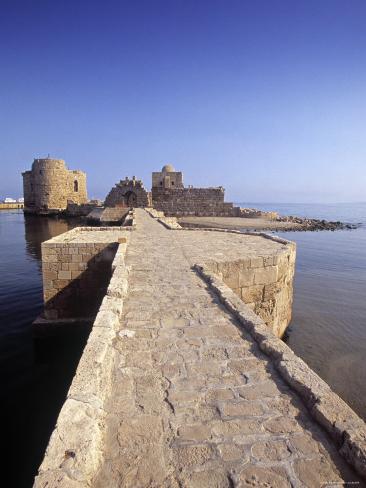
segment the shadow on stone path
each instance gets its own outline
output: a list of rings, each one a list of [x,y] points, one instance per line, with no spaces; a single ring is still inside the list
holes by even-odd
[[[289,389],[253,340],[238,324],[192,269],[173,231],[169,231],[141,210],[136,209],[137,229],[132,233],[125,264],[129,267],[129,293],[126,299],[119,333],[115,343],[116,357],[113,376],[113,394],[109,400],[103,464],[92,486],[99,488],[129,487],[204,488],[243,486],[274,487],[316,487],[359,480],[340,456],[327,436],[312,419],[296,394]]]

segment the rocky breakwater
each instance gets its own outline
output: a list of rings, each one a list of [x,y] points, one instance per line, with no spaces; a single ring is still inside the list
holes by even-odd
[[[291,231],[289,230],[306,231],[312,231],[329,230],[333,231],[338,230],[352,229],[356,229],[361,224],[356,224],[346,223],[339,221],[331,221],[308,218],[305,218],[293,216],[278,216],[275,221],[282,222],[288,222],[294,224],[294,228],[289,227],[283,230]]]

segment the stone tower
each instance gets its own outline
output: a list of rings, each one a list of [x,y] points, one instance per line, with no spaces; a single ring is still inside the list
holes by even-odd
[[[177,172],[173,166],[168,164],[163,167],[161,172],[152,172],[152,187],[155,188],[173,189],[178,188],[184,188],[183,181],[183,177],[182,172]]]
[[[86,174],[81,171],[76,171],[68,170],[64,160],[56,159],[46,158],[44,159],[34,159],[31,170],[22,173],[23,178],[24,198],[24,211],[30,213],[48,214],[57,213],[66,209],[68,201],[78,204],[82,204],[87,202]]]

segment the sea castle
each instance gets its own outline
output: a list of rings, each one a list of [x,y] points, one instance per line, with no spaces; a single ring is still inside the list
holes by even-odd
[[[211,188],[196,188],[192,186],[184,187],[182,172],[176,171],[171,164],[163,166],[161,172],[152,172],[152,188],[150,193],[146,190],[142,181],[135,178],[130,179],[127,177],[116,184],[107,196],[103,205],[107,208],[139,208],[152,207],[170,216],[196,215],[201,216],[231,216],[236,217],[253,215],[246,209],[242,209],[224,201],[225,192],[223,187]],[[86,173],[78,170],[68,170],[63,160],[46,158],[44,159],[35,159],[32,165],[32,170],[23,172],[24,204],[24,212],[45,215],[56,214],[62,212],[72,215],[87,215],[96,206],[96,202],[90,202],[87,197]],[[265,215],[272,218],[278,214],[266,211]]]

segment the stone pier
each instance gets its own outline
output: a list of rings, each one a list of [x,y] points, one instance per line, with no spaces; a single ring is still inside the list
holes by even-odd
[[[136,209],[136,230],[131,232],[128,244],[114,260],[112,281],[95,323],[76,376],[52,437],[35,483],[36,487],[152,488],[309,487],[332,486],[346,482],[363,483],[356,473],[365,474],[364,457],[365,452],[364,423],[300,360],[278,339],[289,319],[292,296],[292,282],[295,248],[289,242],[258,236],[209,231],[169,230],[142,209]]]

